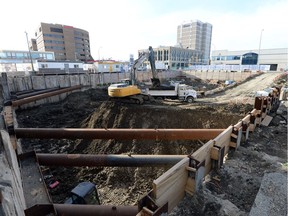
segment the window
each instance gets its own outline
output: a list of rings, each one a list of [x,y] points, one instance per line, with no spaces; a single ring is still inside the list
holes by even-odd
[[[53,32],[63,33],[63,29],[59,28],[50,27],[50,31]]]
[[[16,58],[19,59],[23,59],[24,56],[23,53],[16,53]]]
[[[65,37],[61,35],[49,34],[43,34],[43,36],[50,37],[59,38],[63,38]]]
[[[6,58],[7,57],[6,53],[2,52],[0,52],[0,60],[2,58]]]
[[[50,60],[54,59],[53,56],[53,54],[46,54],[46,58]]]
[[[256,65],[258,61],[258,54],[254,53],[247,53],[243,55],[242,58],[242,65]]]
[[[41,64],[41,68],[48,68],[48,64]]]
[[[226,60],[240,60],[240,56],[226,56]]]
[[[79,68],[79,65],[75,64],[74,63],[74,68]]]

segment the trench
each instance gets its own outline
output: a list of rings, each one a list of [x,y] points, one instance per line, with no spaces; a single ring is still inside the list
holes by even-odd
[[[19,109],[16,112],[19,128],[27,128],[31,127],[36,128],[109,128],[181,128],[185,129],[192,128],[205,128],[209,129],[218,128],[226,128],[230,125],[236,122],[244,116],[246,110],[250,111],[252,107],[232,107],[228,108],[222,105],[221,107],[201,106],[192,103],[187,109],[180,106],[172,106],[162,103],[142,105],[142,106],[129,104],[117,103],[106,100],[107,99],[100,91],[89,91],[74,93],[69,96],[63,101],[58,103],[42,105],[38,107],[24,110]],[[153,180],[157,178],[171,167],[140,167],[136,168],[128,167],[75,167],[71,168],[59,167],[50,167],[51,172],[60,183],[57,187],[49,191],[54,203],[63,203],[66,197],[73,188],[81,181],[89,181],[93,182],[97,185],[102,204],[127,205],[137,205],[137,201],[144,195],[151,190]],[[172,154],[187,155],[193,153],[208,140],[187,141],[181,140],[172,141],[154,140],[97,140],[41,139],[21,139],[22,148],[24,152],[34,150],[38,153],[62,153],[73,154],[77,153],[86,154],[153,154],[151,155]]]

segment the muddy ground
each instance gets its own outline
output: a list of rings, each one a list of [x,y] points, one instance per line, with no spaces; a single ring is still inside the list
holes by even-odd
[[[185,104],[175,101],[158,101],[152,104],[137,105],[118,103],[108,101],[106,90],[97,89],[70,94],[63,102],[26,110],[17,110],[17,119],[19,127],[68,128],[226,128],[230,125],[236,123],[253,109],[253,104],[245,103],[207,104],[207,100],[197,102],[193,104]],[[274,111],[275,117],[269,127],[261,127],[255,131],[249,140],[235,152],[230,154],[226,165],[217,173],[211,174],[204,185],[203,191],[193,197],[187,196],[170,215],[223,215],[223,204],[218,199],[227,200],[235,206],[235,212],[244,215],[249,212],[261,183],[263,173],[282,168],[287,161],[287,154],[283,153],[287,148],[287,126],[283,122],[284,116],[277,115]],[[51,167],[51,171],[60,184],[50,192],[54,203],[63,203],[70,190],[81,181],[91,181],[97,184],[102,203],[118,205],[137,205],[137,201],[145,194],[152,189],[152,181],[164,173],[170,167],[154,168],[121,168],[117,167],[73,168]],[[109,154],[190,154],[199,148],[205,140],[191,142],[183,141],[148,141],[86,140],[55,140],[23,139],[21,144],[24,152],[33,150],[45,153],[74,153]],[[222,181],[213,181],[215,176]]]

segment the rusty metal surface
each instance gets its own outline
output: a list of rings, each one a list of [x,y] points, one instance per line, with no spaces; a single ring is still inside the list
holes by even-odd
[[[29,208],[25,210],[25,215],[28,216],[51,215],[64,216],[65,215],[73,216],[89,216],[93,215],[102,216],[133,216],[137,215],[138,211],[138,207],[136,206],[123,206],[101,205],[80,205],[72,204],[74,205],[62,204],[40,204]]]
[[[212,139],[218,136],[225,129],[94,129],[72,128],[15,128],[16,138],[39,138],[46,139],[50,138],[61,139],[104,139],[131,140],[136,139],[139,140],[196,140],[201,139],[207,140]]]
[[[54,204],[54,207],[56,211],[58,216],[62,216],[66,215],[73,216],[89,216],[93,215],[102,216],[133,216],[137,215],[138,211],[138,207],[136,206],[126,206],[98,205],[72,205],[58,204]]]
[[[15,107],[31,102],[41,99],[57,95],[63,93],[71,91],[78,89],[82,88],[80,87],[82,86],[78,85],[76,86],[75,86],[59,90],[51,92],[45,93],[38,95],[33,96],[21,99],[14,101],[12,101],[12,106]]]
[[[67,166],[71,167],[71,166],[75,167],[84,166],[92,167],[101,166],[111,166],[128,167],[161,166],[174,165],[185,157],[188,157],[185,155],[100,155],[78,154],[42,154],[40,153],[35,155],[40,165],[49,166]]]
[[[50,92],[52,92],[60,90],[60,88],[58,87],[54,88],[52,88],[40,90],[33,91],[27,92],[20,92],[14,95],[15,99],[17,100],[33,96],[42,94]]]
[[[51,215],[56,215],[56,212],[54,208],[53,204],[37,204],[24,210],[25,216],[35,216],[46,215],[53,216]]]

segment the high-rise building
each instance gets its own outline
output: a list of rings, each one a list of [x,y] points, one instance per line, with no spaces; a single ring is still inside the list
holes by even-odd
[[[184,48],[192,49],[197,51],[201,51],[203,55],[203,64],[209,64],[210,54],[211,45],[212,31],[212,25],[208,23],[204,23],[198,20],[194,21],[185,22],[177,27],[177,43],[181,45]]]
[[[69,60],[76,61],[74,60],[86,61],[93,60],[90,49],[90,44],[89,35],[88,31],[70,26],[58,24],[41,23],[35,33],[37,50],[40,51],[51,51],[55,53],[55,60]]]

